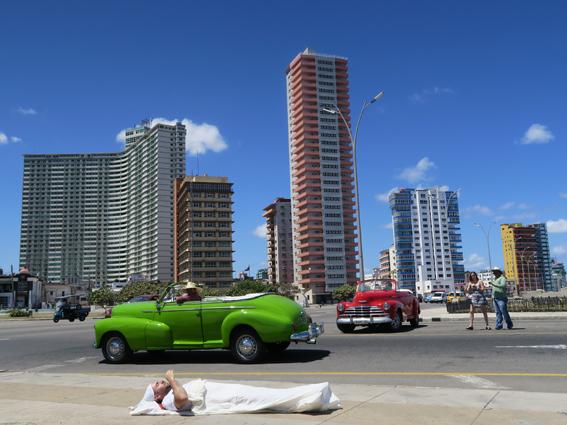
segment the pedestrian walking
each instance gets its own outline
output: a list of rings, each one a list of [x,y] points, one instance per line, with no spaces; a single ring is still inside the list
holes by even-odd
[[[494,309],[496,313],[496,320],[495,329],[499,330],[503,328],[503,322],[505,321],[508,329],[513,329],[513,323],[508,312],[508,308],[507,285],[506,280],[501,270],[497,269],[492,270],[495,279],[489,283],[493,288],[493,299]]]
[[[486,285],[483,281],[479,280],[478,276],[475,272],[469,273],[469,281],[464,289],[468,295],[471,302],[470,305],[470,315],[469,326],[465,329],[470,330],[474,330],[474,315],[475,309],[480,309],[484,317],[486,331],[492,329],[489,325],[487,312],[488,304],[485,294],[485,290],[487,289]]]

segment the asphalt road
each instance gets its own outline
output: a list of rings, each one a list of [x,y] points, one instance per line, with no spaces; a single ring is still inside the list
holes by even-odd
[[[229,352],[222,350],[168,352],[157,356],[142,352],[135,355],[131,363],[123,365],[112,365],[105,362],[100,351],[92,348],[94,320],[89,318],[84,322],[18,321],[0,320],[0,370],[19,371],[132,375],[157,375],[169,368],[174,368],[178,377],[192,377],[199,376],[210,379],[265,380],[300,382],[315,382],[360,383],[382,385],[399,385],[474,388],[501,388],[528,391],[563,392],[567,389],[567,338],[565,321],[532,320],[516,321],[516,329],[509,331],[465,330],[466,322],[425,322],[416,330],[404,325],[402,332],[394,333],[361,329],[352,334],[341,334],[334,325],[334,310],[330,308],[310,308],[310,313],[316,322],[325,322],[326,331],[316,345],[295,344],[281,354],[268,357],[265,363],[257,365],[241,365],[233,363]]]

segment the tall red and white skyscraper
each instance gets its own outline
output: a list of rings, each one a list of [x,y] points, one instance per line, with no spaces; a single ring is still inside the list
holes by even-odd
[[[287,88],[291,194],[293,238],[294,282],[302,287],[308,302],[318,302],[328,297],[331,291],[346,283],[355,283],[357,279],[356,225],[353,177],[353,151],[347,128],[337,114],[325,112],[324,108],[339,108],[350,126],[350,112],[347,58],[319,54],[307,49],[294,58],[286,70]]]

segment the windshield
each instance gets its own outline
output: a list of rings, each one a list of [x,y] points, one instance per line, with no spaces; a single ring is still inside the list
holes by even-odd
[[[359,284],[357,291],[360,292],[372,291],[379,290],[377,291],[394,290],[393,285],[391,281],[385,280],[383,281],[370,281]]]

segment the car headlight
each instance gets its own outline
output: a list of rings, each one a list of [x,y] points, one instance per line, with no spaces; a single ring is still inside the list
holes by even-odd
[[[342,304],[338,304],[337,306],[337,310],[339,313],[343,313],[345,310],[345,306]]]
[[[389,310],[390,306],[391,305],[387,302],[386,301],[383,305],[384,310]]]

